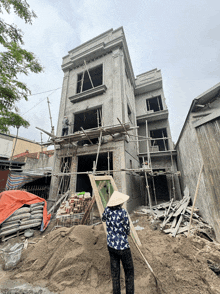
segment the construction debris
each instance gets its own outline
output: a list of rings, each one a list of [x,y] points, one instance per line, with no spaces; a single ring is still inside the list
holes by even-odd
[[[135,211],[136,214],[149,215],[151,222],[155,229],[160,228],[165,234],[170,234],[174,237],[179,234],[183,234],[187,235],[187,233],[190,229],[190,234],[198,235],[202,235],[210,240],[214,240],[215,236],[213,228],[205,222],[199,214],[199,209],[195,208],[193,214],[192,212],[192,208],[193,207],[189,206],[190,200],[190,196],[184,196],[181,201],[173,201],[173,199],[169,202],[161,204],[155,206],[150,209],[147,207],[142,207]],[[193,226],[189,227],[190,219],[192,213],[192,222]]]

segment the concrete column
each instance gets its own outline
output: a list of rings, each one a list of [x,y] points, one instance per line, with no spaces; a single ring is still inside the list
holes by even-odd
[[[66,107],[68,96],[68,90],[69,76],[70,72],[68,71],[64,73],[64,75],[62,89],[60,104],[58,120],[57,127],[57,136],[61,136],[62,130],[62,121],[66,111]]]
[[[124,109],[123,104],[123,96],[124,92],[123,87],[123,75],[124,75],[122,63],[123,61],[123,54],[121,50],[122,49],[118,49],[114,51],[113,51],[112,55],[113,61],[112,65],[113,75],[113,84],[112,82],[113,88],[113,123],[114,125],[119,123],[117,119],[118,118],[123,122],[124,122],[123,109]]]
[[[70,184],[70,189],[71,193],[75,193],[76,191],[77,175],[78,174],[73,174],[71,175]],[[77,172],[78,162],[78,158],[75,154],[72,158],[71,173],[75,173]]]
[[[50,187],[49,197],[48,200],[48,208],[49,208],[53,205],[57,198],[57,193],[59,180],[58,176],[52,175]],[[53,174],[56,174],[60,172],[60,165],[59,150],[56,150],[54,156]]]

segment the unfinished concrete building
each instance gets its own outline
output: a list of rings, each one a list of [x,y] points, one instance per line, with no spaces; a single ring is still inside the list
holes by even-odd
[[[194,199],[196,188],[198,182],[198,195],[196,200],[196,204],[202,216],[207,222],[213,226],[218,242],[220,238],[220,186],[219,182],[220,174],[220,82],[193,100],[178,140],[176,146],[178,157],[178,167],[181,172],[181,185],[184,190],[186,186],[189,188],[190,196]],[[201,179],[199,181],[199,175],[202,167]]]
[[[168,120],[168,112],[162,87],[162,79],[160,71],[156,69],[140,75],[135,79],[123,28],[115,30],[110,30],[81,45],[70,51],[63,59],[62,67],[64,76],[57,131],[58,138],[54,142],[56,151],[55,155],[54,174],[52,178],[49,201],[54,202],[62,194],[69,189],[73,192],[87,191],[93,193],[87,172],[99,174],[112,174],[118,190],[131,196],[127,204],[128,211],[139,205],[152,204],[158,200],[168,200],[172,197],[179,199],[180,191],[176,165],[176,154],[173,147]],[[70,122],[69,132],[67,136],[61,137],[63,116],[67,116]]]

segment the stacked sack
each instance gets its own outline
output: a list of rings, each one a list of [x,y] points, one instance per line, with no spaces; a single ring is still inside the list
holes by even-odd
[[[32,204],[28,207],[22,207],[16,210],[0,227],[0,237],[9,235],[18,231],[21,231],[26,229],[31,228],[37,227],[41,225],[43,218],[43,212],[44,202],[40,202],[38,203]]]

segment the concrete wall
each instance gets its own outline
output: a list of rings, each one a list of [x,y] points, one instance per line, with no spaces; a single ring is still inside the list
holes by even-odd
[[[118,49],[107,55],[87,64],[87,68],[90,69],[102,64],[103,66],[103,84],[108,88],[104,94],[75,103],[73,103],[68,99],[76,94],[77,84],[77,75],[86,69],[82,66],[65,73],[62,92],[59,117],[58,122],[57,135],[60,136],[62,129],[62,121],[65,114],[69,119],[73,124],[74,120],[74,114],[78,113],[101,106],[102,110],[104,125],[107,126],[119,124],[117,117],[123,122],[128,121],[125,117],[126,116],[125,111],[127,111],[127,101],[123,100],[125,92],[125,83],[126,79],[125,75],[125,71],[123,67],[124,57],[122,50]],[[134,112],[134,103],[131,98],[129,101]],[[73,129],[69,129],[73,132]],[[130,96],[128,91],[128,95]]]
[[[30,152],[28,153],[40,152],[42,150],[40,145],[38,143],[27,141],[24,139],[18,138],[16,144],[14,152],[14,156],[21,153],[25,152],[27,150]],[[16,139],[14,138],[13,145],[13,149]],[[45,147],[44,146],[43,151],[45,151],[48,149]]]
[[[13,148],[13,138],[9,137],[7,137],[3,135],[0,134],[0,157],[5,157],[9,159],[11,156]]]
[[[1,154],[5,154],[6,155],[5,157],[11,158],[10,157],[14,149],[13,157],[14,155],[20,154],[26,151],[27,149],[29,152],[30,153],[39,152],[42,150],[41,145],[33,141],[28,140],[24,138],[19,137],[18,136],[17,141],[15,136],[8,135],[4,134],[0,134],[0,150],[0,156],[4,156]],[[45,151],[48,149],[45,147],[44,146],[43,151]],[[15,145],[15,150],[14,148]],[[16,146],[15,144],[16,142]]]
[[[54,156],[50,156],[50,157],[45,154],[40,153],[39,155],[39,159],[37,159],[26,157],[25,164],[22,169],[23,170],[35,170],[39,168],[46,168],[48,167],[53,168],[54,162]]]
[[[167,110],[167,107],[165,99],[163,90],[162,89],[158,89],[153,91],[148,92],[138,95],[137,95],[135,100],[136,106],[137,116],[143,115],[148,113],[147,109],[146,100],[154,97],[161,96],[162,103],[163,107],[163,110]]]

